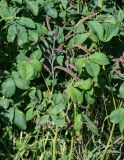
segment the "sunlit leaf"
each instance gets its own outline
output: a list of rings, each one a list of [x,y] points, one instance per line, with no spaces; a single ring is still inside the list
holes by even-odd
[[[67,126],[66,125],[66,123],[64,119],[59,117],[60,116],[52,115],[51,117],[56,126],[61,127]]]
[[[34,22],[31,18],[23,17],[21,17],[18,22],[18,24],[23,25],[27,27],[35,29],[36,26]]]
[[[122,119],[124,119],[124,108],[119,108],[111,112],[110,117],[110,121],[115,124],[119,124]]]
[[[106,55],[100,52],[95,52],[95,53],[89,56],[89,60],[91,60],[91,61],[100,65],[105,65],[109,64],[109,61]]]
[[[25,0],[27,5],[27,8],[32,12],[34,16],[37,16],[38,14],[39,9],[38,4],[38,2],[36,1]]]
[[[24,26],[18,25],[17,26],[17,31],[18,41],[18,45],[20,45],[20,46],[26,43],[27,41],[28,43],[28,38],[26,28]]]
[[[10,97],[14,95],[15,91],[16,87],[15,89],[15,84],[12,78],[8,78],[7,80],[6,78],[6,81],[2,83],[2,87],[1,85],[2,89],[2,94],[6,97]]]
[[[123,82],[120,87],[119,90],[119,91],[121,98],[123,98],[124,100],[124,82]]]
[[[90,76],[95,77],[99,75],[100,69],[99,65],[95,63],[94,63],[91,61],[87,61],[85,64],[86,71],[90,74],[88,75],[92,75]]]
[[[83,124],[81,114],[77,114],[74,121],[74,128],[77,132],[78,131],[82,128],[82,122]]]
[[[30,80],[31,80],[34,74],[34,70],[32,65],[31,65],[30,61],[22,61],[18,64],[17,68],[18,66],[18,71],[20,75],[23,79]]]
[[[13,79],[16,85],[19,89],[25,90],[29,88],[30,81],[28,81],[22,78],[18,73],[18,72],[13,71],[12,74]]]
[[[28,121],[32,119],[34,115],[33,114],[33,107],[32,107],[28,109],[26,113],[26,120]]]
[[[82,92],[76,88],[75,88],[71,86],[69,87],[68,87],[66,91],[68,99],[70,100],[71,99],[73,103],[74,101],[75,105],[76,103],[81,104],[83,101],[83,92]]]
[[[93,80],[90,78],[89,78],[85,80],[80,80],[76,82],[74,86],[81,89],[86,90],[92,89],[91,88],[93,84]]]
[[[37,42],[38,40],[38,33],[36,31],[32,30],[28,30],[28,34],[29,38],[30,41]]]
[[[8,29],[7,40],[9,42],[13,42],[16,36],[17,32],[15,24],[11,24],[13,25],[10,25]]]

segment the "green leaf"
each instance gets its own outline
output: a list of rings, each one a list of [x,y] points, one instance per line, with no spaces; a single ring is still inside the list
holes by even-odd
[[[87,94],[85,94],[85,97],[88,104],[90,105],[94,104],[95,100],[91,95]]]
[[[47,123],[48,123],[49,117],[49,115],[43,115],[40,120],[40,124],[43,125]]]
[[[42,93],[41,89],[37,89],[36,94],[39,101],[43,100],[42,99]]]
[[[48,29],[46,28],[47,27],[39,23],[36,23],[37,27],[37,31],[39,35],[45,34],[46,36],[48,33]]]
[[[97,21],[110,23],[115,24],[117,23],[116,18],[115,20],[115,16],[108,14],[99,14],[96,18]]]
[[[64,66],[63,65],[64,56],[62,55],[58,56],[57,57],[57,62],[60,66]]]
[[[88,24],[89,27],[92,28],[93,31],[95,32],[99,39],[100,40],[104,42],[106,42],[110,41],[113,37],[117,35],[119,31],[119,26],[116,24],[110,23],[106,23],[100,24],[99,22],[95,21],[89,21]]]
[[[16,3],[22,4],[22,0],[12,0],[14,2],[18,2]]]
[[[101,8],[102,8],[103,4],[103,0],[94,0],[95,5]]]
[[[60,91],[59,93],[54,93],[53,98],[54,105],[55,104],[65,104],[65,100],[63,95]]]
[[[78,131],[82,128],[82,122],[83,124],[81,114],[77,114],[75,119],[74,122],[74,128],[77,132]]]
[[[33,67],[30,62],[31,61],[21,61],[18,65],[18,67],[17,65],[18,71],[19,73],[22,78],[28,80],[32,80],[33,74],[34,76],[34,71]]]
[[[38,3],[42,5],[44,5],[45,1],[46,0],[36,0],[37,2]]]
[[[29,38],[30,41],[37,42],[38,40],[38,33],[36,31],[32,30],[28,30],[28,34]]]
[[[56,126],[61,127],[61,128],[67,125],[66,124],[66,123],[64,119],[59,117],[60,116],[52,115],[51,117]]]
[[[97,77],[99,75],[100,69],[99,65],[91,61],[87,61],[85,64],[86,71],[90,74],[88,75],[91,75],[93,77]]]
[[[30,60],[30,63],[33,67],[34,71],[34,75],[36,78],[41,71],[42,67],[42,66],[41,62],[35,59],[34,60]]]
[[[104,31],[105,32],[104,37],[104,42],[107,42],[110,41],[115,35],[116,37],[119,31],[119,26],[115,24],[111,23],[103,23]]]
[[[68,49],[72,49],[74,44],[74,39],[72,37],[68,43],[67,47]]]
[[[87,90],[91,89],[91,88],[93,84],[93,80],[90,78],[86,79],[88,80],[80,80],[75,83],[74,87],[76,87],[80,89]]]
[[[69,48],[67,49],[72,49],[74,44],[80,45],[85,42],[88,37],[89,37],[90,33],[85,33],[81,34],[77,34],[72,38],[70,40],[67,47]]]
[[[110,121],[115,124],[119,124],[122,119],[124,119],[124,108],[119,108],[111,112],[110,117]]]
[[[83,117],[84,119],[87,123],[88,127],[93,133],[98,134],[98,130],[96,125],[86,116],[88,115],[83,114]]]
[[[91,61],[100,65],[105,65],[109,64],[109,61],[106,55],[100,52],[95,52],[95,53],[89,56],[89,60],[91,60]]]
[[[26,27],[35,29],[36,27],[35,22],[30,18],[25,17],[21,17],[18,21],[18,24],[23,25]]]
[[[92,31],[91,32],[90,37],[93,42],[97,43],[99,40],[95,33]]]
[[[48,110],[49,114],[52,115],[50,114],[57,115],[59,113],[60,113],[65,109],[65,105],[63,103],[59,103],[61,104],[58,104]]]
[[[13,79],[16,85],[19,89],[26,90],[29,88],[30,81],[28,81],[24,79],[20,76],[18,72],[13,71],[12,74]]]
[[[82,72],[82,68],[85,67],[85,64],[87,60],[85,59],[87,58],[79,58],[78,60],[77,58],[75,64],[77,69],[80,75]]]
[[[76,34],[74,37],[74,44],[76,44],[81,45],[85,40],[86,42],[86,40],[89,36],[91,34],[87,33],[84,33],[80,34]]]
[[[6,0],[1,0],[0,3],[0,7],[6,7],[7,9],[8,5]]]
[[[36,49],[35,49],[33,53],[31,53],[30,58],[33,59],[40,60],[42,56],[42,52],[39,46],[39,44]]]
[[[51,16],[53,18],[57,18],[58,14],[56,9],[54,8],[45,8],[45,10],[47,13],[47,15]]]
[[[16,87],[15,89],[15,84],[12,78],[7,78],[9,79],[6,79],[6,81],[2,83],[2,87],[1,85],[2,89],[2,92],[3,96],[8,97],[10,97],[14,95],[15,91]]]
[[[64,42],[64,32],[63,34],[64,30],[63,32],[64,28],[63,27],[59,27],[58,31],[59,29],[58,33],[57,38],[58,43],[60,43]]]
[[[99,38],[101,40],[103,40],[104,33],[104,29],[102,25],[103,24],[98,23],[100,22],[94,21],[89,21],[88,24],[89,27],[93,29],[93,30]]]
[[[13,120],[15,125],[22,130],[25,130],[27,127],[26,117],[25,117],[24,113],[16,108],[15,107],[14,118]]]
[[[6,121],[13,123],[14,115],[14,107],[11,107],[7,110],[6,111],[3,116],[4,118],[5,116]]]
[[[59,13],[59,17],[61,17],[63,19],[67,18],[66,17],[66,13],[68,13],[64,10]]]
[[[0,100],[0,106],[4,108],[5,109],[7,109],[9,107],[11,100],[10,99],[2,98]]]
[[[53,102],[54,106],[51,106],[48,110],[49,114],[54,114],[55,115],[62,112],[65,108],[66,106],[65,100],[62,93],[59,92],[59,93],[54,94],[53,97]]]
[[[17,26],[17,30],[18,42],[19,47],[20,46],[28,42],[28,39],[27,32],[24,26],[18,25]]]
[[[26,119],[27,121],[32,120],[32,119],[34,116],[33,112],[34,114],[33,110],[33,106],[32,108],[29,108],[26,113]]]
[[[68,2],[67,0],[60,0],[64,8],[65,9],[66,9]]]
[[[4,6],[0,6],[0,15],[2,18],[2,19],[6,21],[7,20],[11,20],[12,18],[11,12],[9,11],[8,7]]]
[[[38,14],[39,9],[37,1],[35,1],[25,0],[26,4],[27,4],[27,8],[31,11],[34,16],[37,16]]]
[[[7,40],[9,42],[13,42],[16,36],[17,32],[15,24],[11,24],[13,25],[10,25],[8,29]]]
[[[75,103],[76,105],[76,103],[81,104],[83,101],[83,93],[76,88],[75,88],[71,86],[69,87],[68,87],[66,91],[68,99],[70,100],[71,98],[71,101]]]
[[[124,117],[119,123],[119,128],[121,133],[123,134],[124,130]]]
[[[124,82],[123,82],[120,87],[119,89],[119,93],[122,99],[123,98],[124,100]]]
[[[37,88],[33,87],[31,89],[30,87],[29,96],[32,101],[34,101],[36,100],[36,89]],[[34,107],[32,105],[34,104],[30,103],[29,102],[29,106],[32,107]]]
[[[85,27],[83,23],[78,24],[80,25],[76,25],[75,24],[74,29],[76,32],[81,32],[85,31]]]

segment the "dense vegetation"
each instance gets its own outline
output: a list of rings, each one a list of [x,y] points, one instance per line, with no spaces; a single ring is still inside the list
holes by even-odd
[[[28,159],[33,160],[107,160],[122,160],[124,157],[124,138],[123,134],[124,128],[124,39],[124,1],[110,0],[21,0],[0,0],[0,82],[1,86],[0,99],[0,160],[24,160]]]

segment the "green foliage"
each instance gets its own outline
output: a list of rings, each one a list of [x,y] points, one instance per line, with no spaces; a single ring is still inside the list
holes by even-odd
[[[97,21],[89,21],[88,24],[89,27],[91,27],[98,37],[99,39],[100,40],[104,42],[107,42],[110,41],[115,35],[116,37],[119,31],[119,28],[117,24],[109,23],[104,23],[102,24]]]
[[[120,87],[119,90],[119,91],[121,98],[123,98],[124,100],[124,82],[123,82]]]
[[[123,133],[124,129],[124,109],[123,108],[119,108],[117,109],[112,112],[111,111],[110,117],[110,121],[115,124],[119,124],[120,132]]]
[[[2,89],[2,92],[3,96],[8,97],[10,97],[14,95],[15,91],[15,84],[12,78],[8,78],[7,80],[6,78],[6,81],[2,83],[2,87],[1,85]]]
[[[82,128],[82,119],[81,114],[77,114],[79,115],[76,115],[74,124],[74,128],[77,132],[78,131]]]
[[[124,120],[124,53],[124,5],[123,1],[103,0],[83,1],[79,0],[75,1],[61,0],[0,0],[0,82],[1,86],[0,99],[0,134],[1,132],[0,145],[1,149],[0,154],[1,159],[39,159],[46,160],[50,159],[57,160],[85,159],[90,160],[101,159],[123,159],[123,142]]]
[[[86,79],[88,80],[81,80],[77,82],[76,82],[74,86],[80,89],[85,90],[90,90],[93,84],[93,82],[91,78]]]
[[[99,64],[100,65],[105,65],[109,64],[109,61],[106,55],[102,53],[96,52],[90,56],[89,55],[89,59],[95,63]]]
[[[90,130],[96,134],[98,134],[98,130],[95,124],[84,114],[83,113],[83,117],[87,123]]]

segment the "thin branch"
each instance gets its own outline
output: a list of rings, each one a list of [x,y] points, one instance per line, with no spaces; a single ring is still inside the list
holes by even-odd
[[[59,69],[64,71],[70,75],[72,77],[74,78],[72,79],[79,80],[81,79],[72,71],[65,67],[57,66],[53,68],[55,69]]]
[[[48,67],[44,64],[42,63],[43,66],[46,71],[51,75],[52,75],[52,73]]]
[[[78,26],[82,23],[83,23],[87,20],[90,19],[98,14],[99,12],[95,13],[90,14],[92,15],[87,16],[80,20],[79,19],[78,23],[75,25]]]
[[[50,22],[50,18],[47,14],[46,16],[46,23],[49,30],[50,31],[51,31]]]
[[[78,48],[82,50],[87,54],[85,55],[90,55],[91,54],[86,48],[86,47],[79,45],[75,44],[72,46]]]

